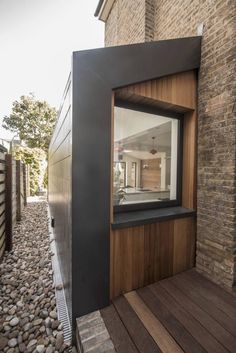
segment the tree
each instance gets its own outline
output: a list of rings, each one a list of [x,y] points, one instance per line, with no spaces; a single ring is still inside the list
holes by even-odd
[[[32,94],[26,96],[21,96],[19,101],[13,101],[12,113],[8,116],[3,117],[3,127],[14,132],[18,134],[20,139],[26,143],[28,147],[33,148],[40,148],[47,152],[55,123],[57,114],[56,109],[49,106],[49,104],[45,101],[36,100],[34,95]]]
[[[46,187],[44,174],[45,175],[47,169],[46,166],[46,156],[45,152],[41,149],[37,148],[32,148],[16,145],[15,145],[13,150],[12,152],[14,159],[21,160],[24,164],[29,165],[30,169],[30,193],[31,195],[35,195],[38,190],[39,186],[44,186]]]

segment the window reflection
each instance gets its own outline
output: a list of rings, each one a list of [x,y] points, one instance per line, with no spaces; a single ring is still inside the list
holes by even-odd
[[[113,195],[114,205],[145,203],[146,202],[176,200],[177,176],[178,128],[179,120],[171,118],[148,113],[120,107],[115,107],[114,118],[114,148]]]

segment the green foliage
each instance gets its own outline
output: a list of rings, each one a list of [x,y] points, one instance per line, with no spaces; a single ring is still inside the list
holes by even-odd
[[[48,168],[46,168],[43,179],[43,186],[46,190],[48,186]]]
[[[26,164],[29,165],[30,169],[30,193],[31,195],[35,195],[38,189],[38,187],[43,185],[43,180],[45,171],[46,163],[46,154],[42,149],[25,147],[16,145],[13,150],[12,153],[14,158],[21,161]]]
[[[44,101],[36,100],[33,94],[28,95],[30,96],[21,96],[19,101],[14,101],[13,103],[12,112],[9,117],[5,116],[3,119],[3,127],[16,133],[19,135],[20,139],[26,143],[28,147],[33,148],[41,148],[46,152],[48,149],[51,137],[55,124],[57,113],[55,108],[50,107],[48,103]]]

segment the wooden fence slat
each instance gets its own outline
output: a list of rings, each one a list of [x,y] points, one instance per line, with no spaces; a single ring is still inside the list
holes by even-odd
[[[21,219],[21,165],[20,160],[16,160],[16,192],[17,208],[17,212],[16,217],[17,221],[20,221]]]
[[[5,250],[5,216],[6,218],[5,210],[6,206],[5,205],[5,181],[6,163],[5,159],[6,153],[6,149],[2,146],[0,144],[0,261],[2,258],[3,254]]]
[[[4,203],[5,199],[5,195],[4,194],[0,194],[0,204]]]
[[[5,156],[4,152],[0,151],[0,160],[5,160]]]
[[[2,203],[4,204],[0,205],[0,216],[5,210],[5,203]]]
[[[12,172],[13,174],[12,165],[12,157],[9,153],[6,156],[6,250],[9,251],[12,249],[12,220],[13,216],[12,211]]]
[[[5,191],[5,183],[1,183],[0,186],[0,193],[4,191]]]

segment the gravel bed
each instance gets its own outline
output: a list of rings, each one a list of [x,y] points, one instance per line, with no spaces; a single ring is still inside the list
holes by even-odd
[[[47,211],[47,204],[44,200],[43,202],[33,202],[28,204],[23,213],[22,220],[14,229],[13,239],[14,249],[5,255],[0,265],[0,352],[15,353],[22,352],[26,353],[30,352],[39,353],[54,353],[69,352],[69,347],[64,342],[62,328],[62,324],[58,320],[56,308],[55,292],[53,282],[53,274],[51,262],[51,258],[50,243],[48,234]]]

